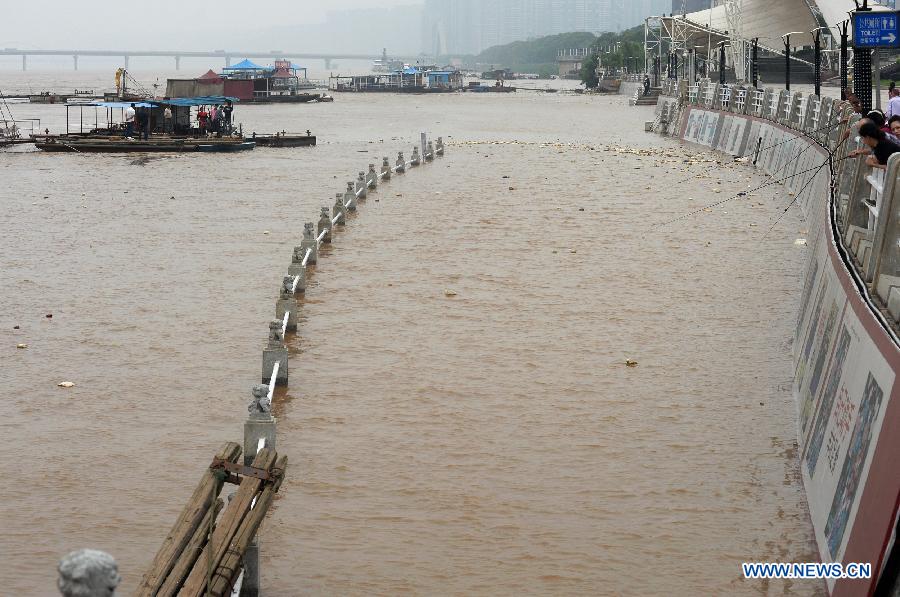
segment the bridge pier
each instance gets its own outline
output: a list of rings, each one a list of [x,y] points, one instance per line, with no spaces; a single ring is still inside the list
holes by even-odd
[[[27,69],[27,55],[23,54],[22,57],[22,71],[26,71]]]
[[[226,67],[230,67],[231,65],[231,61],[232,59],[230,55],[226,55],[225,58],[225,65]]]
[[[175,55],[174,60],[175,58],[175,67],[176,71],[180,70],[181,55]]]
[[[76,53],[76,55],[73,55],[74,70],[77,71],[78,71],[78,61],[79,57]]]
[[[329,71],[332,67],[332,59],[327,57],[323,59],[324,61],[324,68]]]
[[[129,57],[130,56],[126,55],[124,57],[124,68],[127,69],[129,68]]]

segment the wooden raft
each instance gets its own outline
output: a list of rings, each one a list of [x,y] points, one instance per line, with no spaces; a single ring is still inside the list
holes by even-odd
[[[160,548],[147,572],[143,576],[135,595],[142,597],[198,597],[207,595],[218,597],[229,595],[242,567],[242,557],[264,518],[281,484],[287,462],[287,456],[279,457],[275,450],[264,448],[258,452],[251,467],[238,464],[241,453],[241,446],[230,441],[218,452]],[[223,500],[219,497],[225,482],[239,484],[237,492],[222,513]]]

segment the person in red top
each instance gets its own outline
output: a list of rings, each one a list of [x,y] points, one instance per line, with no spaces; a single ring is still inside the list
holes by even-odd
[[[207,131],[208,120],[209,116],[208,112],[206,110],[205,106],[201,106],[198,112],[198,118],[199,126],[201,134],[205,135]]]

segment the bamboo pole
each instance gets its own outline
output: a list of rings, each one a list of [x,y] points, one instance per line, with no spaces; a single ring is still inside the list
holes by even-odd
[[[208,570],[215,570],[227,551],[231,549],[231,543],[244,518],[250,510],[254,499],[260,491],[263,481],[254,477],[244,476],[234,499],[228,505],[219,523],[213,532],[211,545],[207,544],[198,562],[209,562],[207,566],[195,565],[184,585],[180,595],[189,597],[202,595],[207,579]],[[252,467],[264,470],[269,470],[275,462],[276,452],[272,449],[264,448],[256,456]]]
[[[192,537],[201,523],[212,502],[210,498],[210,494],[219,495],[223,482],[216,478],[211,470],[207,468],[204,472],[200,482],[161,546],[148,570],[144,575],[138,588],[135,593],[135,597],[153,597],[165,581]],[[241,445],[228,441],[217,454],[217,458],[235,463],[241,452]]]

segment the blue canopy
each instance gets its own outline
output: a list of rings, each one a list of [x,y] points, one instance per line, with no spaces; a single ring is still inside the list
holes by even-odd
[[[160,105],[183,106],[197,106],[204,105],[223,104],[227,101],[238,102],[240,98],[225,96],[197,96],[199,97],[181,98],[172,98],[161,100],[154,100],[154,103]]]
[[[414,67],[408,67],[402,70],[403,74],[417,74],[418,70]]]
[[[222,70],[264,70],[267,68],[256,64],[252,62],[248,59],[244,59],[244,60],[234,65],[226,67]]]

